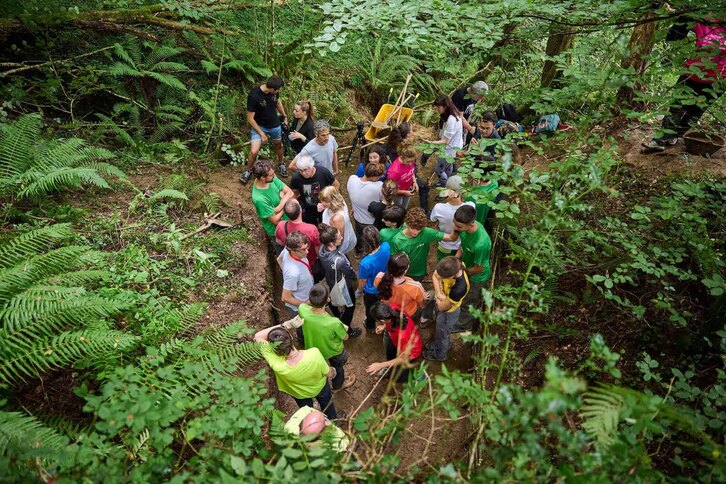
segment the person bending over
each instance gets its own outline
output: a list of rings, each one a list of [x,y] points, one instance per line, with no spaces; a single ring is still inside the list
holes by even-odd
[[[386,361],[371,363],[365,370],[372,375],[388,368],[392,368],[394,377],[399,382],[405,382],[408,378],[410,363],[419,358],[422,352],[422,341],[418,330],[412,319],[401,312],[399,307],[392,306],[380,300],[371,309],[372,314],[376,321],[376,333],[384,335],[383,339]]]

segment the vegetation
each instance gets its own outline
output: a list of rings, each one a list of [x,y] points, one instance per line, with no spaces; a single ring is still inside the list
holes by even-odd
[[[11,481],[288,481],[595,480],[723,482],[726,478],[725,283],[726,185],[722,175],[683,153],[685,169],[650,178],[622,158],[629,145],[673,105],[705,102],[673,87],[692,51],[693,39],[665,43],[666,32],[677,19],[726,18],[725,8],[687,0],[668,2],[436,1],[326,2],[33,0],[3,5],[0,12],[2,47],[0,130],[0,479]],[[318,118],[331,119],[334,127],[353,131],[362,111],[374,111],[412,75],[412,90],[420,95],[414,120],[425,129],[436,123],[428,102],[472,80],[486,79],[493,89],[476,110],[493,110],[502,101],[516,104],[531,125],[541,114],[556,112],[575,129],[545,138],[496,143],[503,162],[495,174],[507,199],[487,202],[498,212],[490,283],[478,333],[466,337],[475,357],[471,370],[417,368],[410,384],[396,392],[389,386],[374,407],[361,406],[350,414],[351,453],[339,455],[322,446],[308,446],[284,432],[249,322],[205,319],[208,304],[224,300],[238,308],[264,299],[263,289],[245,286],[236,275],[250,268],[243,249],[256,238],[248,225],[190,238],[202,213],[213,214],[226,207],[222,196],[206,191],[204,178],[219,165],[246,159],[244,101],[250,87],[272,73],[285,77],[284,104],[311,98]],[[703,130],[723,133],[726,127],[725,95],[700,120]],[[446,461],[432,457],[448,431],[456,426],[457,459]],[[473,181],[485,176],[468,157],[459,172]]]

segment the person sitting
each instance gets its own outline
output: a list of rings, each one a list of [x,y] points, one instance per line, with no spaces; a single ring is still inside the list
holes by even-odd
[[[332,313],[341,320],[344,325],[349,328],[348,333],[350,337],[356,337],[363,333],[361,329],[351,327],[355,310],[355,291],[357,287],[357,276],[346,255],[339,249],[344,239],[338,229],[324,223],[319,226],[321,245],[320,258],[324,269],[326,281],[332,292],[338,282],[344,281],[348,302],[343,309],[334,304],[330,307]]]
[[[373,226],[375,219],[373,215],[367,210],[371,203],[380,200],[383,182],[377,180],[382,172],[383,166],[379,164],[371,164],[366,167],[366,175],[361,178],[356,175],[351,175],[348,180],[347,185],[347,189],[350,199],[353,211],[353,219],[355,223],[355,232],[357,241],[355,247],[355,257],[359,259],[363,251],[363,244],[362,233],[365,227]]]
[[[375,325],[375,321],[370,313],[371,306],[379,300],[378,290],[374,284],[375,276],[381,272],[385,272],[390,256],[390,246],[388,242],[381,242],[379,231],[374,226],[368,226],[363,231],[362,238],[364,242],[363,246],[366,254],[362,259],[359,266],[358,283],[358,290],[356,295],[362,294],[365,308],[365,326],[367,331],[372,331]]]
[[[384,209],[382,215],[382,221],[385,228],[380,231],[380,236],[382,241],[390,241],[396,234],[402,230],[402,227],[405,220],[406,210],[397,205],[392,205]]]
[[[456,174],[448,179],[445,189],[442,190],[437,198],[443,201],[435,205],[430,214],[430,221],[438,223],[439,231],[445,234],[450,234],[454,232],[454,228],[453,221],[456,210],[464,203],[475,207],[474,202],[468,201],[463,203],[461,194],[463,182],[462,178]],[[453,241],[447,241],[443,240],[439,241],[437,251],[437,259],[440,260],[447,256],[455,256],[460,246],[460,241],[458,238]]]
[[[470,150],[485,156],[489,159],[493,160],[495,156],[496,143],[488,144],[480,142],[484,140],[502,139],[495,127],[497,120],[496,113],[489,111],[485,111],[480,118],[479,116],[468,131],[468,137],[467,142]],[[481,145],[480,149],[477,145]]]
[[[316,167],[326,167],[335,177],[339,172],[337,148],[338,150],[338,144],[334,136],[330,134],[330,125],[327,120],[319,120],[314,121],[313,126],[315,137],[306,144],[298,155],[291,162],[288,168],[291,170],[297,170],[297,160],[302,156],[306,155],[312,157]]]
[[[415,164],[418,153],[411,145],[404,145],[401,148],[399,157],[394,160],[388,171],[388,178],[396,181],[398,185],[398,189],[395,200],[396,204],[402,206],[404,209],[408,207],[411,198],[418,190],[418,188],[415,171]]]
[[[322,268],[319,263],[318,258],[318,254],[321,246],[318,229],[315,225],[308,223],[302,222],[302,210],[299,203],[295,198],[287,201],[284,207],[284,213],[289,220],[278,223],[275,230],[275,242],[281,246],[285,246],[287,236],[292,232],[297,231],[302,233],[307,237],[308,243],[307,261],[311,265],[311,269],[315,283],[322,279]]]
[[[322,213],[318,211],[319,197],[322,190],[329,186],[339,187],[339,182],[327,168],[320,166],[316,166],[314,161],[310,156],[302,155],[297,158],[297,171],[292,175],[290,187],[295,195],[299,200],[302,208],[303,220],[307,223],[317,225],[322,222]]]
[[[439,124],[440,136],[438,140],[430,140],[426,143],[445,145],[444,152],[444,156],[439,156],[435,169],[435,173],[439,176],[439,186],[445,186],[447,180],[449,176],[453,175],[455,161],[458,151],[463,148],[463,133],[462,116],[448,96],[441,95],[434,100],[434,106],[440,115]]]
[[[330,186],[325,188],[320,192],[318,210],[322,212],[322,220],[324,224],[330,225],[338,229],[343,237],[343,241],[339,248],[341,253],[346,254],[356,246],[357,242],[357,238],[351,222],[348,207],[338,189],[334,186]]]
[[[290,134],[287,136],[290,141],[290,145],[296,154],[299,154],[307,143],[314,138],[313,120],[313,107],[311,101],[298,101],[295,105],[293,111],[293,121],[290,127]]]
[[[355,374],[350,374],[346,379],[344,366],[350,356],[344,346],[344,341],[348,339],[348,328],[336,317],[329,315],[326,310],[329,300],[329,290],[324,284],[315,284],[309,294],[310,305],[304,303],[299,306],[298,313],[303,322],[301,328],[305,349],[316,347],[323,356],[336,371],[336,375],[332,378],[332,388],[333,392],[345,389],[353,385],[356,379]]]
[[[338,452],[345,452],[350,444],[348,436],[338,427],[334,424],[321,412],[309,406],[303,406],[295,412],[284,426],[284,429],[293,436],[301,436],[308,447],[314,447],[321,442],[325,443]]]
[[[450,334],[458,322],[461,311],[461,305],[470,288],[468,277],[460,260],[452,256],[447,256],[439,261],[437,268],[432,277],[435,294],[436,324],[435,334],[432,340],[426,347],[422,357],[429,360],[445,361],[450,347]]]
[[[383,212],[386,208],[394,205],[395,200],[398,190],[398,183],[394,180],[389,178],[384,181],[382,185],[380,200],[371,202],[368,207],[368,211],[374,216],[374,225],[379,231],[386,227],[382,220]]]
[[[387,176],[387,172],[391,164],[385,150],[382,146],[375,146],[370,149],[366,160],[361,162],[358,166],[355,175],[362,178],[365,174],[366,167],[371,164],[376,164],[381,166],[381,174],[377,181],[386,181]]]
[[[256,160],[253,169],[255,180],[251,192],[252,201],[261,224],[268,236],[276,254],[280,254],[282,246],[276,244],[274,238],[276,226],[280,220],[286,219],[283,209],[286,202],[291,199],[294,195],[291,189],[275,176],[275,172],[271,160]]]
[[[422,341],[418,329],[410,317],[401,312],[400,307],[390,305],[380,300],[371,309],[372,314],[376,321],[376,334],[384,334],[383,339],[386,361],[371,363],[365,370],[372,375],[389,368],[393,368],[394,376],[398,382],[405,382],[408,378],[410,362],[420,358],[422,351]]]
[[[386,272],[381,272],[374,278],[374,286],[378,289],[380,300],[396,306],[402,308],[405,314],[412,317],[424,306],[426,299],[426,294],[421,283],[407,276],[406,276],[410,263],[408,256],[404,253],[397,253],[392,255],[389,259]]]
[[[309,245],[307,237],[299,231],[294,231],[287,234],[285,248],[278,257],[277,261],[282,270],[283,278],[282,295],[281,300],[291,312],[291,317],[297,315],[299,305],[308,302],[308,295],[314,284],[310,263],[307,259]]]
[[[292,336],[280,324],[272,327],[258,331],[254,336],[255,342],[278,344],[274,347],[270,344],[261,344],[261,353],[274,372],[279,391],[290,395],[300,407],[306,406],[313,407],[313,398],[315,398],[324,414],[331,420],[337,419],[337,412],[332,399],[332,393],[327,377],[333,377],[335,372],[333,368],[329,367],[325,359],[317,348],[299,350],[295,348]]]

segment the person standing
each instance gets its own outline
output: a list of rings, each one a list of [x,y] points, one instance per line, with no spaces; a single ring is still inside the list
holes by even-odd
[[[445,189],[439,193],[439,198],[446,200],[441,203],[437,203],[433,208],[430,215],[430,220],[437,223],[440,231],[446,234],[450,234],[454,232],[454,228],[453,221],[456,210],[464,203],[475,207],[474,202],[463,202],[461,194],[463,180],[457,174],[448,179]],[[455,256],[461,244],[460,240],[450,241],[441,240],[438,244],[437,251],[437,259],[440,260],[447,256]]]
[[[379,273],[386,271],[387,266],[390,255],[390,245],[386,242],[381,242],[379,232],[374,226],[366,226],[362,232],[363,248],[367,255],[362,259],[359,266],[358,283],[358,290],[356,295],[362,294],[365,310],[365,327],[368,332],[372,331],[375,326],[375,321],[370,312],[371,307],[379,300],[379,295],[378,290],[374,284],[375,278]]]
[[[290,131],[288,138],[290,141],[290,145],[296,154],[299,154],[305,145],[314,138],[313,121],[313,108],[310,101],[298,101],[295,105],[293,111],[293,121],[290,127]]]
[[[276,226],[280,220],[287,220],[283,210],[286,202],[294,197],[292,190],[276,177],[271,160],[257,160],[253,168],[255,179],[251,193],[252,202],[258,217],[278,256],[282,250],[282,246],[276,243],[274,237]]]
[[[287,235],[285,248],[277,259],[283,273],[282,301],[290,311],[292,317],[298,314],[299,305],[308,302],[309,293],[314,284],[311,265],[307,259],[307,255],[309,244],[306,236],[302,232],[294,231]]]
[[[284,84],[283,80],[278,76],[271,76],[265,83],[252,89],[248,95],[247,102],[247,121],[251,128],[251,143],[247,166],[239,180],[246,185],[252,175],[252,169],[256,160],[262,144],[266,142],[271,138],[278,161],[278,169],[281,177],[287,177],[288,173],[284,161],[284,151],[282,143],[282,136],[281,121],[277,114],[278,111],[285,121],[286,116],[284,107],[279,99],[278,95]]]
[[[280,324],[257,332],[254,336],[254,341],[261,343],[276,343],[275,348],[270,344],[262,344],[261,353],[275,374],[277,386],[280,391],[291,396],[300,408],[305,406],[313,407],[313,397],[317,400],[323,413],[331,420],[337,419],[337,412],[333,402],[331,389],[327,378],[334,375],[335,370],[327,364],[325,359],[317,348],[299,350],[294,347],[291,335]]]
[[[325,311],[329,301],[329,292],[326,286],[322,284],[315,284],[311,290],[309,296],[310,305],[304,303],[299,306],[299,315],[303,322],[301,327],[304,343],[306,349],[317,348],[323,356],[336,371],[335,375],[332,380],[332,390],[335,392],[352,386],[356,379],[354,373],[345,378],[344,366],[350,356],[344,346],[344,341],[348,339],[348,328],[336,317],[330,315]]]
[[[281,247],[285,246],[286,239],[289,234],[295,231],[299,231],[305,235],[308,241],[308,247],[307,258],[308,262],[311,266],[311,271],[315,282],[319,282],[323,278],[322,267],[320,264],[318,254],[321,246],[318,229],[315,225],[303,222],[302,217],[302,211],[299,202],[294,198],[287,201],[284,206],[284,213],[289,220],[283,221],[277,224],[275,231],[275,240]]]
[[[451,99],[456,108],[463,116],[462,122],[466,131],[470,128],[469,121],[477,103],[481,101],[489,90],[489,87],[487,83],[483,81],[477,81],[471,85],[462,87],[458,89],[452,94]]]
[[[382,184],[380,201],[374,201],[369,204],[368,211],[373,215],[375,228],[381,230],[387,227],[383,222],[383,213],[386,208],[393,206],[398,192],[398,185],[396,181],[392,179],[386,179]]]
[[[339,183],[327,168],[320,166],[316,166],[313,159],[310,156],[304,155],[297,158],[297,171],[292,175],[290,186],[296,196],[299,200],[303,211],[303,220],[307,223],[315,224],[316,226],[322,222],[322,213],[317,209],[320,202],[320,194],[323,189],[329,186],[339,187]]]
[[[360,258],[363,251],[363,240],[362,233],[365,227],[373,226],[375,219],[373,215],[368,210],[371,203],[381,200],[383,182],[377,181],[383,172],[383,165],[370,163],[366,167],[366,173],[362,178],[355,175],[350,176],[347,183],[347,189],[350,199],[353,211],[353,217],[355,224],[355,232],[357,241],[355,247],[355,257]]]
[[[402,308],[404,313],[411,318],[419,309],[423,308],[426,298],[426,294],[421,283],[415,280],[410,277],[406,276],[410,263],[408,256],[404,253],[394,253],[389,259],[386,272],[381,272],[375,277],[374,285],[379,291],[380,300],[389,304]]]
[[[336,187],[330,186],[322,190],[320,194],[320,202],[318,206],[318,210],[322,211],[322,215],[323,223],[330,225],[338,229],[343,237],[343,241],[339,248],[341,253],[346,254],[356,246],[357,240],[356,235],[351,222],[348,207],[339,191]]]
[[[397,382],[405,382],[408,378],[410,362],[419,358],[422,352],[422,341],[418,329],[410,316],[401,313],[399,307],[390,305],[380,300],[372,307],[371,312],[377,323],[376,328],[376,334],[385,334],[383,339],[386,361],[371,363],[366,370],[369,374],[373,375],[388,368],[392,368]]]
[[[309,141],[303,148],[297,157],[290,162],[289,169],[293,170],[297,170],[297,160],[302,156],[306,155],[312,157],[315,163],[315,166],[327,168],[335,177],[339,173],[338,158],[337,152],[338,144],[334,136],[329,133],[331,129],[328,120],[318,120],[314,121],[313,126],[315,138]]]
[[[387,176],[387,171],[390,166],[390,162],[383,146],[376,145],[372,147],[368,153],[366,160],[359,163],[355,175],[362,178],[365,174],[366,167],[370,164],[380,164],[382,174],[378,180],[382,182],[386,180]]]
[[[465,310],[457,323],[451,332],[466,331],[473,329],[478,321],[468,310],[469,305],[480,310],[482,303],[482,292],[485,284],[491,276],[490,257],[492,246],[491,239],[481,223],[476,220],[476,209],[468,205],[463,205],[457,209],[454,218],[454,230],[460,234],[461,240],[460,255],[470,282],[470,290],[462,303]]]
[[[445,186],[447,180],[449,176],[453,175],[455,159],[458,151],[463,148],[463,133],[462,116],[448,96],[442,95],[435,99],[434,106],[440,116],[439,122],[440,138],[434,141],[426,141],[431,144],[440,144],[445,145],[444,152],[444,156],[439,156],[435,170],[436,173],[439,177],[439,186]]]
[[[401,146],[399,157],[395,159],[389,168],[387,178],[397,181],[398,189],[395,199],[396,204],[406,209],[410,203],[410,199],[418,190],[418,188],[415,171],[415,164],[418,153],[412,146]]]

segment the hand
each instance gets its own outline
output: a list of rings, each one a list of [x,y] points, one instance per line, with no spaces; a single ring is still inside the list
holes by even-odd
[[[336,167],[334,167],[333,173],[332,171],[333,176],[337,177],[337,176],[340,172],[338,168]]]
[[[268,141],[268,137],[263,131],[261,134],[261,141],[262,143],[266,143]]]
[[[415,183],[412,187],[412,193],[414,193],[418,192],[419,188],[417,184]]]
[[[322,212],[326,209],[325,208],[322,203],[319,202],[317,205],[317,210],[318,212]]]
[[[358,290],[355,291],[355,296],[357,299],[362,297],[363,294],[362,291]]]
[[[386,368],[385,363],[372,363],[367,367],[366,372],[369,374],[373,375],[377,373],[379,371],[385,368]]]
[[[375,333],[377,334],[381,334],[383,333],[385,329],[385,325],[377,325],[375,329]]]

